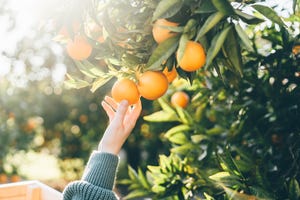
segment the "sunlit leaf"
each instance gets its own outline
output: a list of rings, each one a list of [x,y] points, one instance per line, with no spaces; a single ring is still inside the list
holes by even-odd
[[[109,81],[112,77],[112,76],[110,77],[106,77],[104,78],[100,77],[95,80],[92,84],[91,92],[92,92],[94,93],[97,89],[101,87]]]
[[[129,193],[129,194],[122,198],[126,200],[133,199],[141,197],[145,197],[145,196],[149,195],[149,192],[144,190],[133,190],[133,191]]]
[[[230,173],[228,172],[219,172],[210,176],[209,177],[209,178],[214,180],[217,181],[221,181],[221,180],[230,176]]]
[[[181,122],[185,124],[192,124],[193,122],[193,118],[190,114],[190,113],[186,111],[186,110],[179,106],[176,106],[176,110],[178,115]]]
[[[300,189],[299,182],[295,179],[297,178],[293,178],[290,180],[289,187],[289,195],[290,199],[300,199]]]
[[[183,145],[171,148],[171,150],[169,150],[173,153],[180,154],[185,154],[191,151],[192,149],[193,151],[194,146],[190,143],[182,143]],[[174,143],[176,144],[175,141]]]
[[[176,114],[175,113],[175,112],[173,108],[169,105],[165,99],[161,98],[160,99],[159,97],[158,102],[163,110],[168,112]]]
[[[71,88],[80,89],[86,87],[90,85],[90,83],[86,81],[70,76],[72,75],[67,74],[68,80],[66,80],[65,79],[64,84],[66,84],[66,86]]]
[[[176,113],[164,111],[162,110],[163,111],[158,111],[151,114],[143,117],[144,120],[151,122],[166,122],[179,121],[178,117],[177,117]]]
[[[191,127],[187,125],[181,124],[182,125],[175,126],[168,130],[164,136],[164,137],[168,138],[173,136],[173,134],[175,134],[179,132],[182,132],[191,130]]]
[[[188,140],[186,136],[183,132],[178,132],[169,137],[168,138],[169,141],[175,144],[184,144],[188,142]]]

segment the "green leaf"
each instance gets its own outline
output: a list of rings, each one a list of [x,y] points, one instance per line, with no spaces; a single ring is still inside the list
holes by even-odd
[[[183,145],[171,148],[171,150],[169,150],[173,153],[180,154],[185,154],[189,152],[195,148],[191,143],[185,143],[187,144],[183,144]]]
[[[163,136],[167,138],[174,136],[173,135],[179,132],[182,132],[191,130],[191,127],[187,125],[181,124],[183,125],[180,125],[173,127],[167,131],[165,135]]]
[[[163,110],[167,112],[168,112],[176,114],[172,107],[168,104],[166,100],[162,98],[160,98],[159,97],[158,102]]]
[[[187,43],[189,39],[187,35],[188,34],[184,34],[180,37],[179,44],[177,51],[178,57],[177,55],[179,61],[180,60],[181,60],[183,56],[186,46]]]
[[[161,68],[161,64],[169,58],[175,51],[178,45],[180,36],[174,36],[159,44],[150,57],[147,64],[147,69],[150,70],[154,70],[159,69]]]
[[[110,77],[106,77],[104,78],[100,77],[95,80],[92,84],[92,86],[90,90],[94,93],[97,89],[101,87],[109,81],[112,77],[111,75]]]
[[[215,126],[207,130],[206,129],[206,134],[209,135],[218,135],[224,132],[224,128],[223,128],[219,125],[215,125]]]
[[[178,115],[181,122],[185,124],[191,124],[193,123],[193,119],[192,117],[186,110],[179,106],[176,106],[176,110]]]
[[[247,50],[253,52],[254,50],[253,45],[252,47],[252,42],[249,38],[248,36],[239,24],[236,24],[235,27],[235,29],[239,37],[246,48]]]
[[[229,147],[226,147],[225,152],[226,153],[222,155],[218,154],[218,158],[220,162],[221,166],[223,170],[241,177],[242,175],[240,171],[234,161],[232,157],[228,148]]]
[[[150,194],[150,192],[143,190],[135,190],[131,192],[123,198],[125,199],[123,200],[133,199],[141,197],[144,197]]]
[[[200,6],[194,11],[195,13],[200,14],[215,12],[216,10],[216,9],[212,3],[211,1],[202,1]]]
[[[248,14],[236,9],[235,12],[240,18],[240,19],[248,24],[258,24],[264,21],[264,20],[255,16],[251,15]]]
[[[215,27],[217,23],[219,23],[224,16],[225,15],[221,12],[218,12],[211,14],[206,20],[201,28],[198,33],[195,40],[197,41],[202,37],[209,31],[214,27]]]
[[[175,15],[181,8],[183,4],[183,0],[171,0],[173,1],[167,0],[161,0],[157,6],[153,14],[152,21],[154,21],[161,18],[169,18]]]
[[[275,195],[271,194],[267,191],[265,190],[260,186],[261,187],[255,186],[249,186],[249,192],[257,197],[258,200],[272,200],[276,199]]]
[[[232,15],[234,12],[234,10],[230,3],[226,0],[212,0],[212,2],[216,9],[220,11],[225,15]]]
[[[162,111],[158,111],[151,114],[143,117],[144,120],[151,122],[166,122],[179,121],[178,117],[177,117],[176,113],[172,112],[169,112],[161,110]]]
[[[180,144],[178,145],[183,144],[184,144],[188,142],[188,140],[186,136],[183,132],[178,132],[169,137],[168,138],[169,141],[175,144]]]
[[[204,140],[208,139],[208,137],[202,134],[198,134],[196,135],[192,135],[191,138],[192,142],[197,144]]]
[[[95,74],[91,73],[89,69],[79,61],[74,61],[76,65],[81,72],[87,76],[91,78],[96,78],[97,76]]]
[[[142,168],[138,168],[138,176],[139,180],[143,187],[150,190],[151,187],[144,174],[141,169]]]
[[[209,50],[208,48],[206,64],[205,68],[206,68],[211,64],[213,60],[216,56],[220,50],[223,45],[226,38],[231,28],[231,26],[228,27],[223,30],[223,31],[216,35],[214,37],[212,41]]]
[[[140,58],[134,55],[129,54],[127,53],[128,54],[123,54],[122,58],[121,59],[121,65],[125,67],[127,67],[131,69],[135,69],[141,62]]]
[[[221,181],[221,180],[230,176],[230,173],[228,172],[222,171],[224,172],[219,172],[208,177],[211,179],[217,181]]]
[[[239,44],[237,40],[237,34],[235,31],[235,29],[230,29],[224,43],[223,48],[222,46],[223,53],[226,59],[229,61],[230,65],[228,65],[229,69],[235,73],[240,75],[241,77],[242,75],[242,57]]]
[[[300,199],[300,187],[298,181],[294,178],[293,177],[290,181],[289,186],[289,195],[290,199]]]
[[[68,80],[65,80],[64,83],[66,86],[71,88],[80,89],[86,87],[90,85],[90,83],[86,81],[73,77],[69,74],[67,74]]]
[[[279,25],[283,27],[285,27],[286,26],[282,20],[278,15],[272,8],[262,5],[256,4],[257,5],[252,5],[252,7],[263,15],[271,21],[278,24]]]

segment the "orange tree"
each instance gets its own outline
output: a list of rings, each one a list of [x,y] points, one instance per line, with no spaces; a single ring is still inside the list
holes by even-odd
[[[90,86],[92,93],[110,81],[126,77],[139,85],[139,76],[150,71],[162,71],[167,68],[171,71],[175,66],[179,80],[169,82],[168,91],[154,103],[155,112],[143,118],[149,122],[150,128],[142,129],[142,133],[160,129],[162,141],[170,147],[168,155],[160,155],[158,165],[148,165],[145,174],[141,168],[136,171],[129,167],[129,178],[119,182],[129,186],[130,193],[125,198],[150,197],[157,199],[298,199],[300,195],[299,177],[299,55],[297,44],[299,40],[299,24],[298,1],[294,0],[294,15],[283,21],[272,8],[259,4],[260,1],[228,1],[220,0],[198,1],[189,0],[135,1],[96,1],[86,2],[81,11],[79,29],[68,28],[72,33],[65,39],[69,42],[79,35],[85,38],[94,48],[86,59],[74,59],[75,66],[88,78],[84,79],[69,74],[66,83],[70,86],[77,88]],[[186,108],[170,104],[170,95],[177,90],[183,90],[189,95],[191,102]],[[266,18],[271,25],[259,26]],[[99,66],[99,60],[104,66]]]

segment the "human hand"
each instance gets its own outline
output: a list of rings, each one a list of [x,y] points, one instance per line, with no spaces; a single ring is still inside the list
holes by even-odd
[[[129,106],[126,100],[121,101],[118,105],[113,98],[106,96],[101,104],[109,118],[109,124],[98,146],[98,150],[102,152],[106,152],[114,154],[118,154],[120,151],[123,145],[133,129],[139,116],[142,109],[141,100],[136,104],[132,106]]]

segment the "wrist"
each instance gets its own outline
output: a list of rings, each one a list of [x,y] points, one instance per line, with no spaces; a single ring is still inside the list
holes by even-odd
[[[117,155],[119,154],[120,149],[118,148],[114,145],[108,145],[102,142],[100,142],[98,146],[98,150],[99,152],[103,152],[112,154]]]

